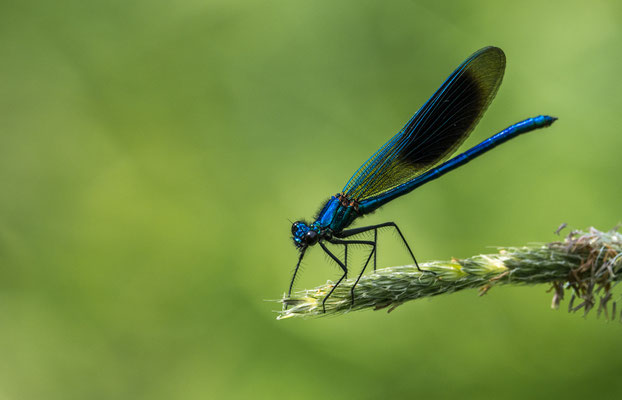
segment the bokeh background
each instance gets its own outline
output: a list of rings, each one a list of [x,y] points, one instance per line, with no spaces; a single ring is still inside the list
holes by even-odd
[[[501,287],[480,298],[475,290],[407,304],[390,314],[368,311],[327,319],[275,321],[277,302],[287,288],[297,255],[290,238],[290,221],[312,217],[323,200],[340,190],[350,175],[414,113],[461,61],[484,45],[503,47],[509,60],[504,82],[494,103],[463,148],[470,147],[519,119],[546,113],[560,118],[552,128],[525,135],[366,217],[366,224],[397,220],[420,260],[445,259],[492,251],[491,246],[550,241],[557,226],[610,228],[620,220],[620,146],[622,4],[618,1],[367,1],[34,1],[3,0],[0,7],[0,399],[4,399],[475,398],[620,398],[619,371],[622,366],[621,324],[549,309],[551,298],[545,287]],[[315,250],[306,260],[298,288],[312,287],[339,276],[339,270]],[[408,255],[390,232],[380,237],[379,262],[384,266],[409,263]]]

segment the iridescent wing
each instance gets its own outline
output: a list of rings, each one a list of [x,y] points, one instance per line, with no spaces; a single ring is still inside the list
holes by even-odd
[[[361,166],[348,182],[343,190],[346,197],[360,201],[383,193],[418,176],[448,158],[466,139],[477,124],[496,94],[503,78],[505,66],[505,55],[501,49],[494,47],[486,47],[476,52],[464,61],[446,80],[434,94],[395,136],[379,149],[365,164]]]

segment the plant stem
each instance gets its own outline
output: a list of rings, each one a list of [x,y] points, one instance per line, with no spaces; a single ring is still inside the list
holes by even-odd
[[[322,308],[322,302],[332,287],[331,283],[309,290],[300,291],[282,299],[283,309],[277,318],[310,317],[333,315],[370,308],[376,310],[387,308],[389,312],[406,301],[450,293],[469,288],[478,288],[483,295],[493,286],[505,284],[551,284],[554,294],[552,307],[557,308],[567,290],[572,292],[568,310],[573,312],[583,309],[585,314],[595,307],[598,297],[600,301],[597,307],[598,313],[604,312],[606,317],[616,318],[616,303],[611,301],[611,290],[615,283],[622,278],[622,235],[614,229],[605,233],[592,228],[587,231],[573,231],[563,241],[531,246],[500,248],[497,254],[477,255],[463,260],[435,261],[421,264],[422,272],[412,265],[385,268],[362,277],[354,291],[354,304],[352,304],[351,289],[356,279],[349,279],[341,283],[326,302],[326,313]]]

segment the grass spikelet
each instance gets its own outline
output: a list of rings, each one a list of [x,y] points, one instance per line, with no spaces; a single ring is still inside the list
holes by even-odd
[[[615,230],[604,232],[591,228],[586,231],[572,231],[564,240],[541,245],[499,248],[498,253],[473,256],[464,260],[436,261],[420,264],[423,271],[432,271],[436,274],[421,272],[413,265],[400,266],[379,269],[374,273],[363,276],[355,289],[355,302],[352,306],[350,292],[355,280],[351,279],[342,282],[326,302],[326,314],[322,310],[322,301],[332,287],[331,282],[313,289],[300,291],[282,299],[283,308],[277,319],[297,317],[315,317],[341,314],[353,311],[368,309],[391,311],[406,301],[452,293],[464,289],[478,289],[481,295],[487,293],[492,287],[507,284],[521,285],[548,284],[553,294],[552,307],[557,309],[567,292],[571,294],[568,310],[572,312],[582,311],[585,315],[596,307],[598,315],[604,314],[607,319],[616,319],[616,304],[612,299],[611,289],[622,276],[622,235]]]

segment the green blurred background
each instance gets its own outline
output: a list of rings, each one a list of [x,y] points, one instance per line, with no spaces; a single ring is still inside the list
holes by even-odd
[[[323,200],[340,190],[352,172],[401,127],[459,63],[482,46],[495,45],[505,49],[509,64],[497,99],[464,147],[470,147],[519,119],[546,113],[560,118],[554,127],[522,137],[367,217],[365,223],[397,221],[421,260],[446,259],[491,251],[491,246],[554,240],[553,230],[563,221],[575,228],[610,228],[620,220],[619,171],[622,39],[622,5],[618,0],[541,2],[333,1],[3,1],[0,9],[0,399],[430,398],[620,398],[621,324],[550,310],[551,294],[543,287],[498,288],[481,298],[473,291],[406,304],[393,313],[363,312],[328,319],[275,321],[278,300],[287,288],[297,255],[290,238],[290,221],[312,217]],[[340,275],[316,248],[308,257],[298,288],[312,287]],[[408,256],[391,233],[380,238],[379,261],[383,266],[409,263]]]

